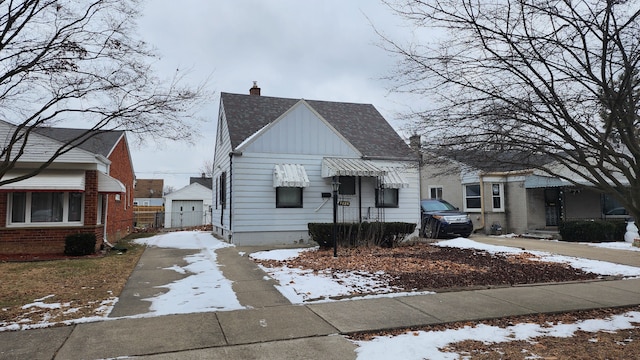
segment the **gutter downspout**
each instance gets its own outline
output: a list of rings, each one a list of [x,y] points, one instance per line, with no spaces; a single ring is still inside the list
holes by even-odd
[[[233,169],[233,155],[242,156],[242,152],[233,151],[229,153],[230,160],[229,169],[229,197],[228,201],[229,205],[229,243],[233,243],[232,240],[233,232],[232,228],[233,208]]]
[[[232,240],[233,233],[232,228],[232,196],[233,188],[232,184],[233,164],[233,157],[234,153],[230,151],[229,155],[230,159],[229,168],[229,196],[228,200],[229,206],[229,243],[233,243]]]
[[[480,207],[481,211],[480,214],[480,218],[481,226],[478,228],[473,230],[476,231],[482,230],[486,227],[485,220],[485,207],[484,203],[485,203],[484,199],[485,197],[484,180],[484,176],[485,174],[481,172],[479,175],[480,189],[480,200],[481,202]]]

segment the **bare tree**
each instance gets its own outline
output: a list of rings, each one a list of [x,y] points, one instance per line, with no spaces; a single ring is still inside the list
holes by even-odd
[[[211,159],[203,161],[200,171],[203,174],[207,177],[213,177],[214,171],[214,163],[213,159]]]
[[[163,191],[163,195],[165,196],[172,193],[176,191],[175,187],[170,185],[165,185]]]
[[[101,131],[117,129],[127,131],[135,136],[150,136],[171,139],[188,139],[192,133],[190,123],[194,118],[196,106],[206,97],[204,85],[193,87],[180,85],[184,77],[178,71],[172,79],[161,80],[155,76],[150,65],[157,57],[149,45],[135,38],[135,22],[142,7],[139,0],[97,0],[85,1],[55,0],[0,1],[0,121],[0,185],[34,176],[60,157]],[[62,144],[55,152],[47,155],[39,166],[23,176],[8,180],[3,177],[26,154],[32,149],[35,129],[55,126],[66,119],[81,122],[88,131]]]
[[[399,65],[392,77],[397,81],[394,91],[413,93],[423,100],[422,107],[408,114],[418,121],[413,128],[418,128],[435,152],[445,155],[459,152],[480,154],[484,157],[509,151],[521,154],[512,161],[526,164],[581,186],[585,186],[612,195],[636,217],[640,219],[640,141],[638,136],[640,87],[638,63],[640,59],[640,5],[637,1],[614,0],[504,0],[492,1],[470,0],[440,0],[418,1],[400,0],[387,3],[399,15],[413,24],[418,38],[425,29],[431,37],[428,42],[403,44],[381,34],[385,48],[399,56]],[[546,164],[536,161],[541,155],[555,160]],[[503,155],[500,161],[509,161]]]

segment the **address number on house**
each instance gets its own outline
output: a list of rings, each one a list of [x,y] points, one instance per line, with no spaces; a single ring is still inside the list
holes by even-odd
[[[350,201],[341,200],[343,201],[339,201],[338,204],[340,206],[350,206]]]

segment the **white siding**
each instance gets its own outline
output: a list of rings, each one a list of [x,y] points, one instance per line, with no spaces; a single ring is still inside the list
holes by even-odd
[[[254,139],[241,151],[252,153],[272,153],[281,154],[285,153],[307,155],[320,154],[327,156],[360,157],[358,153],[341,137],[302,102],[300,102],[280,119],[269,127],[265,129],[264,133]]]
[[[31,133],[24,153],[20,158],[20,162],[26,162],[41,163],[47,161],[58,149],[62,143],[47,137],[35,133]],[[100,162],[96,159],[96,155],[78,148],[75,148],[55,159],[55,163],[71,163],[94,164]],[[16,127],[0,120],[0,146],[7,147]],[[17,143],[14,146],[12,157],[17,155],[18,147],[22,143]],[[96,169],[95,165],[90,169]],[[104,167],[99,169],[104,171]]]
[[[209,207],[212,203],[212,190],[197,183],[193,183],[174,192],[165,196],[165,220],[164,224],[165,228],[172,227],[176,224],[178,224],[172,217],[180,210],[173,208],[174,205],[186,201],[199,201],[199,211],[202,218],[198,225],[209,222],[211,215],[209,211]],[[184,226],[188,226],[184,222],[183,223]],[[193,225],[189,221],[189,226]]]
[[[333,218],[332,202],[331,198],[322,198],[322,193],[331,193],[331,178],[321,178],[322,155],[266,154],[245,153],[240,157],[235,157],[233,167],[233,242],[247,244],[260,243],[260,239],[247,239],[243,234],[253,237],[258,236],[274,237],[265,233],[282,233],[282,240],[275,243],[287,243],[293,240],[308,240],[307,226],[308,222],[332,222]],[[419,219],[419,191],[418,170],[414,165],[402,172],[409,182],[409,187],[399,189],[399,208],[388,208],[380,209],[375,207],[375,178],[362,177],[362,213],[364,221],[401,221],[418,223]],[[276,198],[272,175],[274,166],[279,163],[299,164],[304,166],[310,181],[310,186],[303,189],[303,208],[276,208],[275,203]],[[354,196],[341,196],[340,200],[349,200],[351,205],[338,207],[338,221],[353,222],[358,221],[358,195]],[[398,166],[397,163],[381,162],[380,166]],[[286,232],[295,234],[292,239]]]
[[[230,198],[229,193],[231,179],[230,172],[230,159],[229,154],[232,150],[229,134],[224,113],[223,105],[221,102],[220,113],[218,120],[218,128],[216,134],[216,139],[212,185],[213,187],[211,196],[212,212],[212,221],[214,232],[228,239],[228,236],[230,232],[229,223],[230,206],[229,205]],[[227,197],[227,204],[225,209],[217,200],[219,185],[218,181],[223,171],[227,173]]]

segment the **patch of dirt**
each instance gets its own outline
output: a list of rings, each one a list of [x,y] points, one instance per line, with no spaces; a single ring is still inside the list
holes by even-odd
[[[566,264],[539,261],[535,255],[528,253],[514,255],[492,254],[486,251],[435,246],[430,244],[419,243],[390,249],[377,247],[340,248],[338,257],[333,257],[333,250],[303,251],[298,258],[281,261],[258,261],[265,266],[284,266],[319,271],[331,268],[334,272],[365,271],[372,273],[381,271],[389,275],[391,280],[389,285],[398,291],[417,291],[470,288],[524,284],[561,282],[598,279],[599,275],[576,269]]]

